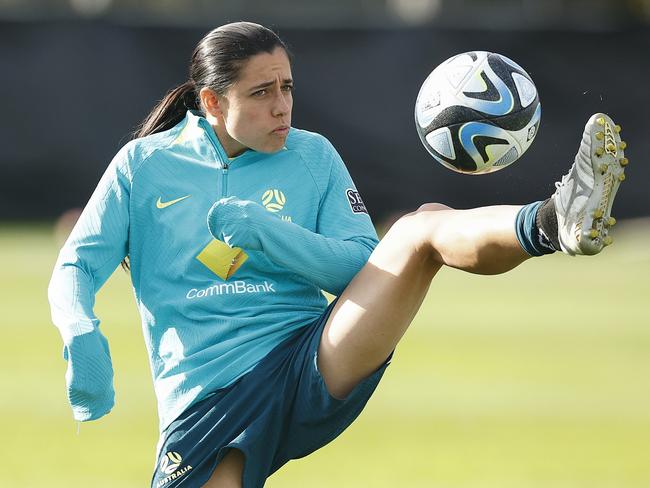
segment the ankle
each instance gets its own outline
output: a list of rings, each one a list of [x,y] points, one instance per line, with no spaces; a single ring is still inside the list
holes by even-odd
[[[554,206],[551,199],[532,203],[522,207],[517,214],[515,221],[515,230],[518,241],[524,251],[532,256],[539,256],[552,253],[558,250],[553,244],[547,233],[552,231],[547,224],[550,219],[546,216],[547,209],[549,202],[554,213]],[[545,207],[545,212],[541,215],[545,217],[544,222],[545,228],[538,224],[539,210]],[[557,220],[555,226],[555,231],[552,235],[557,242]]]
[[[557,251],[561,250],[561,246],[559,242],[559,236],[557,215],[554,200],[549,198],[541,204],[536,213],[535,222],[538,229],[541,235],[553,249]]]

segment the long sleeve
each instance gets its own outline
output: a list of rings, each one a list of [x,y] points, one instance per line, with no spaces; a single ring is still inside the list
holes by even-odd
[[[130,186],[126,163],[126,151],[122,150],[114,159],[105,172],[58,257],[48,289],[48,294],[53,322],[60,332],[64,345],[64,357],[68,362],[66,377],[68,397],[76,420],[84,421],[97,419],[110,411],[114,403],[113,374],[111,359],[107,341],[99,329],[99,321],[93,311],[96,294],[127,253],[129,218],[129,192]]]
[[[214,205],[208,215],[208,226],[214,237],[244,249],[261,250],[274,262],[307,279],[324,290],[336,295],[340,294],[366,262],[378,241],[374,228],[361,199],[343,163],[335,152],[335,157],[327,186],[321,199],[316,233],[291,222],[282,220],[256,203],[237,199],[232,197],[221,200]]]

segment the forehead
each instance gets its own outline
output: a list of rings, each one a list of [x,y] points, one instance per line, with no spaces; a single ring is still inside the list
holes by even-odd
[[[284,79],[291,78],[291,66],[287,55],[284,49],[278,47],[271,53],[259,53],[249,58],[244,64],[240,72],[237,82],[242,84],[251,85],[274,80],[279,77]]]

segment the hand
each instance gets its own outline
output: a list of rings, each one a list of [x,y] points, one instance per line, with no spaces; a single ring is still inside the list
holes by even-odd
[[[208,228],[215,239],[222,240],[232,247],[238,247],[249,250],[263,250],[259,234],[262,224],[269,219],[277,218],[260,205],[251,201],[241,200],[235,197],[227,197],[216,202],[208,212],[207,220]]]
[[[73,337],[64,349],[64,357],[68,362],[66,377],[67,392],[69,401],[72,407],[74,419],[80,421],[95,420],[110,412],[114,404],[113,372],[107,339],[96,329],[91,332]]]

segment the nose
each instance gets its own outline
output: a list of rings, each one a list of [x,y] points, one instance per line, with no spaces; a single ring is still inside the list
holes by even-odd
[[[282,90],[283,89],[278,88],[275,92],[274,103],[273,102],[272,113],[274,117],[280,117],[285,115],[290,112],[292,104],[290,98],[291,94]]]

